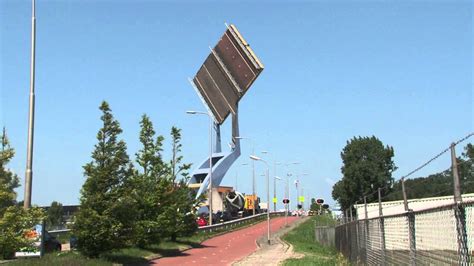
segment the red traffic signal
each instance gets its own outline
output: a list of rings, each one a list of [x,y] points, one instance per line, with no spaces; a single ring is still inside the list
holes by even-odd
[[[317,199],[316,202],[317,204],[321,204],[320,205],[324,203],[324,200],[322,199]]]
[[[283,203],[286,204],[287,204],[291,201],[288,199],[283,199]]]

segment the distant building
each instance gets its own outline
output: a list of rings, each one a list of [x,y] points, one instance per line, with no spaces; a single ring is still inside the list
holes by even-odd
[[[63,219],[66,223],[68,222],[72,222],[73,220],[74,215],[78,210],[80,206],[81,205],[63,205],[62,207],[63,215]],[[51,206],[45,206],[40,208],[44,209],[46,212],[50,207]]]

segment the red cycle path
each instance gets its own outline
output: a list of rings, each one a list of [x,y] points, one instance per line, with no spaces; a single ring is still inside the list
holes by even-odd
[[[229,265],[251,254],[257,249],[256,240],[267,234],[267,225],[266,221],[250,227],[242,229],[222,235],[214,237],[203,242],[202,247],[190,249],[175,257],[165,257],[152,261],[152,264],[163,265]],[[271,218],[271,232],[275,232],[285,225],[285,217]],[[288,222],[289,224],[298,219],[298,217],[288,217]]]

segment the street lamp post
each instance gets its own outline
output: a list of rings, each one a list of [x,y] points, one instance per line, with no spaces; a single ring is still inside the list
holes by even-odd
[[[256,183],[255,178],[255,169],[254,160],[252,160],[252,187],[253,205],[253,215],[255,215],[255,211],[256,211],[255,207],[256,203],[256,192],[255,187]],[[254,143],[253,139],[246,137],[237,136],[236,139],[240,139],[241,140],[245,139],[250,141],[252,146],[252,154],[254,154]]]
[[[213,165],[212,162],[213,150],[212,137],[212,133],[213,121],[212,117],[209,113],[197,111],[188,111],[185,113],[190,114],[194,114],[207,115],[209,118],[210,123],[209,130],[209,225],[212,225],[213,203],[213,193],[212,188],[213,190],[212,169]]]
[[[296,188],[296,192],[297,196],[296,198],[297,216],[299,216],[298,208],[299,198],[299,191],[300,177],[303,176],[308,175],[308,173],[303,173],[295,176],[297,176],[297,178],[295,182]]]
[[[273,172],[274,175],[272,176],[276,177],[277,175],[276,169],[276,165],[280,165],[281,163],[276,161],[276,160],[272,163],[274,163]],[[276,180],[274,178],[274,187],[273,198],[276,199]],[[276,212],[276,204],[277,206],[276,200],[273,202],[274,208],[274,212]],[[262,151],[263,154],[268,154],[268,151]]]
[[[254,155],[252,155],[249,157],[253,160],[259,161],[263,162],[266,166],[266,174],[267,192],[267,241],[269,245],[270,243],[270,218],[269,205],[270,199],[269,180],[269,168],[268,163],[264,160]]]
[[[35,104],[35,67],[36,33],[35,1],[36,0],[32,0],[32,18],[31,45],[31,51],[30,74],[30,87],[29,102],[28,125],[27,154],[26,170],[25,177],[25,185],[24,204],[24,208],[27,209],[31,207],[32,190],[33,168],[33,146],[34,138]]]
[[[301,190],[301,197],[305,198],[304,197],[304,188],[302,185]],[[304,201],[301,201],[301,203],[303,211],[305,210],[304,203]]]
[[[235,191],[239,190],[237,189],[238,179],[238,175],[239,169],[237,169],[236,171],[236,175],[235,179],[236,177],[235,184]],[[248,163],[242,163],[244,164],[240,164],[243,166],[248,165]]]
[[[298,207],[299,203],[299,189],[298,184],[299,186],[299,181],[298,176],[296,180],[295,179],[296,195],[296,215],[299,216],[299,211],[298,213],[299,209]]]
[[[279,177],[275,175],[274,178],[274,200],[275,198],[274,206],[274,210],[276,213],[276,184],[277,180],[281,181],[283,180]]]
[[[280,181],[282,180],[280,177],[276,176],[273,177],[274,185],[274,199],[276,199],[276,184],[277,180],[281,180]],[[276,207],[274,206],[274,209],[276,213]],[[264,174],[260,176],[265,176],[265,174]],[[274,202],[274,204],[275,206],[276,204],[276,202]]]
[[[288,200],[290,197],[290,193],[289,178],[291,175],[291,173],[289,171],[289,165],[295,165],[300,163],[298,162],[293,162],[289,163],[286,163],[285,165],[287,169],[287,177],[286,182],[285,196]],[[285,207],[286,207],[285,216],[285,226],[288,226],[288,213],[290,209],[290,206],[288,202]]]
[[[289,200],[289,176],[292,174],[288,173],[287,174],[287,179],[285,191],[285,198]],[[289,207],[289,203],[286,203],[285,206],[286,211],[285,212],[285,226],[288,226],[288,217]]]

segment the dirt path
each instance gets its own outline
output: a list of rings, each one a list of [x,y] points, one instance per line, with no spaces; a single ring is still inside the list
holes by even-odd
[[[274,234],[271,241],[271,245],[267,245],[267,239],[264,237],[258,240],[258,243],[261,247],[253,253],[239,261],[232,264],[234,265],[240,266],[243,265],[277,265],[281,264],[285,260],[291,258],[301,257],[301,255],[294,253],[292,246],[281,240],[280,237],[282,236],[299,224],[307,220],[307,217],[303,218],[297,218],[289,227],[283,228]]]
[[[263,237],[265,239],[267,228],[266,220],[253,226],[232,232],[209,239],[201,243],[201,247],[190,249],[174,257],[165,257],[152,261],[152,264],[163,265],[230,265],[236,261],[240,261],[257,250],[257,240]],[[285,217],[279,217],[271,220],[271,233],[279,232],[285,225]],[[288,217],[289,225],[301,218],[295,217]]]

